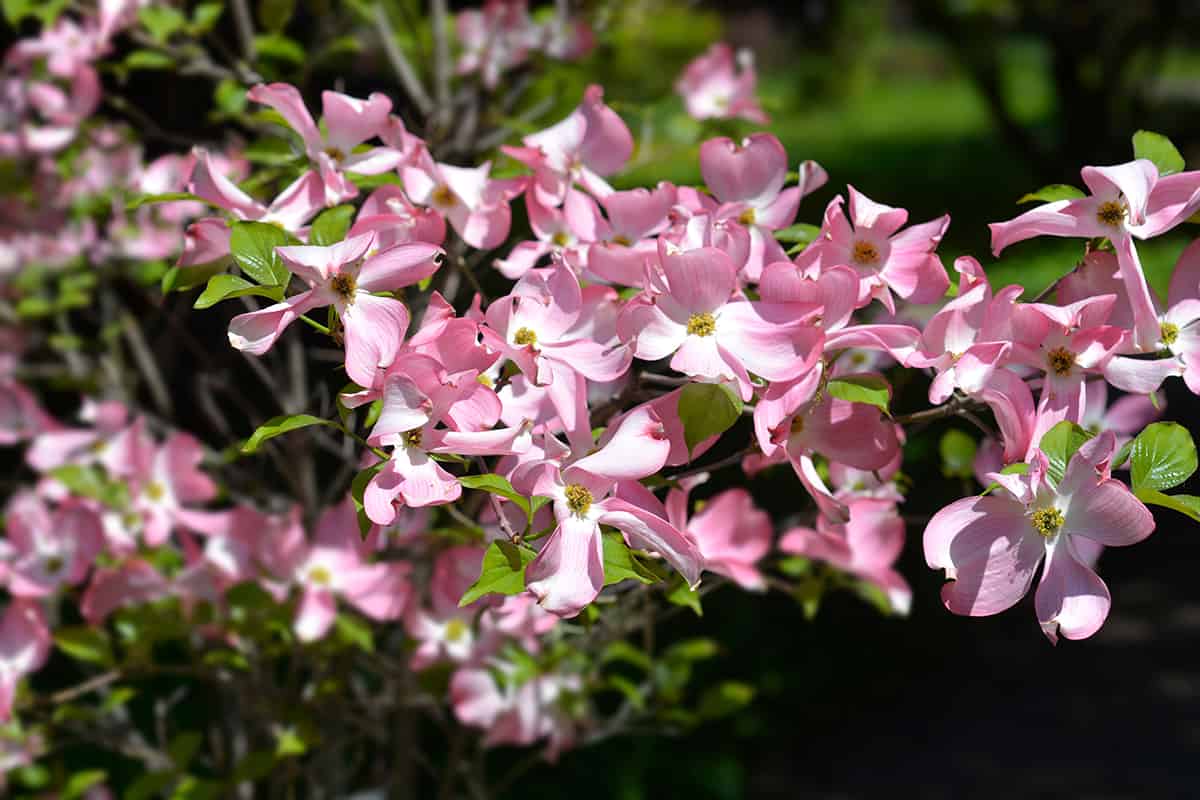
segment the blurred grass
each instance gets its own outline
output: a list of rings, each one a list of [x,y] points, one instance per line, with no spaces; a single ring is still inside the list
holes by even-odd
[[[984,99],[969,79],[958,70],[934,39],[913,34],[895,36],[886,52],[878,56],[878,74],[847,76],[843,93],[833,81],[834,90],[822,96],[805,95],[803,77],[821,68],[814,58],[761,71],[760,92],[773,121],[766,129],[781,138],[793,165],[804,159],[818,160],[830,174],[829,185],[802,203],[799,220],[818,224],[826,202],[849,183],[877,201],[908,208],[914,223],[950,212],[953,221],[940,251],[949,270],[957,255],[976,255],[997,284],[1022,283],[1033,294],[1071,268],[1082,254],[1082,241],[1042,239],[1012,247],[999,260],[991,258],[987,223],[1008,219],[1030,208],[1016,205],[1016,198],[1053,180],[1039,175],[999,136]],[[743,123],[701,124],[685,117],[678,99],[648,108],[622,104],[620,95],[611,91],[611,100],[631,120],[639,146],[629,169],[615,180],[618,187],[646,186],[665,179],[681,184],[700,182],[695,142],[698,136],[743,135],[755,129]],[[1055,108],[1047,54],[1035,41],[1016,39],[1004,45],[1005,87],[1018,121],[1035,129],[1050,124]],[[1141,244],[1138,248],[1152,284],[1164,293],[1174,261],[1186,242],[1186,233]],[[1169,59],[1174,75],[1200,73],[1200,57],[1180,54]]]

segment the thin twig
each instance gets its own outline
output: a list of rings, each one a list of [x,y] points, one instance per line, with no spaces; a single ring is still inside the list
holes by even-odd
[[[390,23],[382,3],[376,3],[373,8],[375,28],[382,41],[385,53],[401,84],[422,115],[428,117],[433,109],[433,103],[410,62],[396,43]]]
[[[248,3],[244,0],[232,0],[231,4],[234,21],[243,56],[247,62],[253,63],[256,58],[256,51],[254,38],[254,25]]]

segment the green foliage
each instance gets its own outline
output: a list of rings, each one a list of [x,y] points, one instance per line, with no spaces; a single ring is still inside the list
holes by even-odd
[[[691,609],[698,617],[703,615],[699,593],[688,585],[681,576],[676,578],[674,584],[666,594],[666,598],[670,603]]]
[[[317,216],[311,227],[309,239],[309,243],[315,245],[329,245],[342,241],[345,237],[355,213],[356,209],[351,205],[342,205],[325,210]]]
[[[866,404],[876,407],[885,414],[889,414],[889,407],[891,396],[891,386],[882,376],[874,374],[861,374],[845,376],[831,380],[826,385],[826,391],[832,397],[846,401]]]
[[[274,249],[289,244],[289,236],[280,228],[267,223],[242,221],[233,224],[230,240],[230,248],[234,259],[240,268],[252,279],[260,284],[270,286],[285,286],[291,275]]]
[[[492,473],[487,474],[461,477],[459,481],[463,488],[481,490],[506,498],[515,504],[530,518],[532,513],[529,499],[517,492],[508,480],[502,476]]]
[[[1197,457],[1195,445],[1187,429],[1175,423],[1159,422],[1147,426],[1135,439],[1131,449],[1131,466],[1132,486],[1135,491],[1147,489],[1160,491],[1178,486],[1188,479],[1197,469]]]
[[[729,429],[740,417],[744,405],[738,393],[725,384],[707,383],[688,383],[681,391],[678,403],[678,413],[684,428],[685,441],[690,454],[696,445]]]
[[[334,422],[306,414],[282,415],[272,418],[258,427],[242,446],[241,450],[242,454],[251,454],[257,451],[263,442],[292,431],[316,425],[338,427]]]
[[[661,577],[626,546],[622,533],[607,530],[603,534],[603,565],[605,577],[605,586],[613,585],[627,579],[635,580],[645,584],[656,583]]]
[[[974,474],[973,465],[977,449],[977,445],[974,439],[963,431],[956,429],[950,429],[944,433],[939,442],[939,448],[942,464],[942,472],[945,477],[970,479]]]
[[[193,307],[197,309],[206,309],[224,300],[250,295],[266,297],[278,302],[283,299],[283,290],[279,287],[271,287],[256,285],[236,275],[221,273],[210,278],[205,289],[195,300]]]
[[[1194,520],[1200,522],[1200,497],[1184,494],[1168,495],[1155,489],[1145,488],[1135,490],[1135,495],[1143,502],[1171,509],[1188,516]]]
[[[519,594],[525,590],[525,568],[535,555],[534,551],[527,547],[519,546],[505,540],[496,540],[489,545],[482,560],[480,576],[459,601],[459,607],[467,606],[486,594],[495,594],[508,595]]]
[[[1039,447],[1046,457],[1048,462],[1047,473],[1053,483],[1057,484],[1061,481],[1071,458],[1085,442],[1092,438],[1092,434],[1072,422],[1064,421],[1057,424],[1043,435]]]
[[[152,39],[160,44],[165,44],[171,36],[182,31],[187,24],[188,20],[182,13],[173,7],[161,4],[142,7],[138,12],[138,19]]]
[[[93,466],[76,464],[69,464],[52,470],[50,474],[75,494],[96,500],[111,508],[122,509],[129,505],[128,487],[121,481],[110,480],[101,468]]]
[[[1180,172],[1185,169],[1185,160],[1173,143],[1165,136],[1148,130],[1139,130],[1133,135],[1132,140],[1135,159],[1148,159],[1157,167],[1160,177]]]
[[[1020,204],[1034,202],[1046,203],[1081,198],[1086,196],[1085,192],[1074,186],[1066,184],[1050,184],[1030,193],[1024,195],[1016,202]]]
[[[85,626],[59,628],[53,635],[55,644],[60,650],[76,660],[107,666],[114,664],[114,656],[109,638],[102,629]]]

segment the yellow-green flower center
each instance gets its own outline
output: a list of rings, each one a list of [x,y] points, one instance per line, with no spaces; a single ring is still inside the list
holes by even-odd
[[[65,564],[63,558],[57,555],[47,558],[44,564],[45,572],[50,575],[54,575],[61,571]]]
[[[514,336],[514,343],[520,346],[536,345],[537,341],[537,335],[533,330],[527,327],[521,327],[516,332]]]
[[[1058,376],[1068,376],[1075,364],[1075,354],[1063,347],[1058,347],[1051,350],[1047,355],[1048,364],[1051,370]]]
[[[145,488],[145,494],[151,501],[158,501],[162,499],[165,494],[165,487],[159,482],[155,481],[148,484]]]
[[[559,247],[566,247],[570,242],[570,237],[565,231],[557,231],[552,237],[553,244]]]
[[[743,225],[753,225],[756,221],[756,213],[754,208],[748,208],[741,213],[738,218],[738,222]]]
[[[859,240],[861,241],[856,241],[852,249],[852,258],[857,264],[865,266],[874,264],[878,262],[880,257],[878,248],[871,242]]]
[[[351,300],[356,292],[356,280],[353,275],[345,273],[339,273],[332,278],[330,285],[334,292],[346,300]]]
[[[703,337],[712,335],[715,331],[715,318],[711,313],[707,312],[691,315],[688,321],[686,330],[689,335],[695,335]]]
[[[569,510],[574,514],[581,517],[587,513],[593,502],[593,494],[585,487],[578,484],[571,484],[566,486],[564,492]]]
[[[453,643],[462,639],[468,631],[468,627],[463,620],[455,618],[447,622],[444,633],[446,641]]]
[[[444,184],[436,187],[431,194],[431,199],[434,205],[441,207],[453,207],[458,203],[456,195]]]
[[[308,578],[312,583],[323,586],[328,586],[331,582],[332,576],[329,570],[323,566],[316,566],[309,571]]]
[[[417,448],[421,447],[422,443],[422,428],[417,428],[406,432],[403,435],[403,439],[406,446]]]
[[[1044,537],[1049,538],[1057,533],[1064,523],[1064,518],[1061,512],[1057,508],[1049,507],[1037,510],[1032,516],[1031,521],[1032,526],[1037,533]]]
[[[1173,345],[1177,340],[1179,332],[1178,326],[1175,323],[1163,322],[1160,328],[1160,335],[1162,343],[1168,346]]]
[[[1118,227],[1124,220],[1127,213],[1127,209],[1125,205],[1116,201],[1106,201],[1099,206],[1096,215],[1098,221],[1102,224],[1112,227]]]
[[[633,244],[630,238],[624,235],[619,234],[614,236],[611,241],[616,244],[627,247]]]
[[[334,160],[340,162],[345,156],[344,152],[338,148],[330,146],[326,148],[324,152]]]

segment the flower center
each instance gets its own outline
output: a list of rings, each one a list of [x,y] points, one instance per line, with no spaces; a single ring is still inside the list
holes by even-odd
[[[316,566],[309,570],[308,577],[311,583],[323,586],[328,586],[331,582],[332,576],[329,570],[323,566]]]
[[[852,249],[852,258],[857,264],[865,266],[874,264],[878,262],[880,257],[878,248],[871,242],[861,240],[856,241]]]
[[[756,213],[754,208],[748,208],[741,213],[738,218],[738,222],[743,225],[753,225],[756,221]]]
[[[805,425],[802,414],[797,414],[793,419],[790,426],[790,432],[793,434],[797,434],[803,432]]]
[[[443,184],[436,187],[431,194],[431,198],[434,204],[440,207],[454,207],[457,203],[457,199],[454,193],[445,185]]]
[[[632,242],[630,238],[622,234],[617,234],[619,235],[614,236],[611,241],[616,244],[627,247],[631,246]]]
[[[1056,375],[1064,377],[1070,374],[1075,364],[1075,354],[1063,347],[1057,347],[1050,351],[1047,356],[1049,367]]]
[[[1049,507],[1037,510],[1032,516],[1031,521],[1032,526],[1037,533],[1045,538],[1049,538],[1056,534],[1064,523],[1063,515],[1057,508]]]
[[[323,151],[334,160],[340,162],[345,156],[344,152],[338,148],[330,146]]]
[[[453,643],[462,639],[466,634],[468,630],[466,623],[463,620],[455,618],[447,622],[444,632],[446,641]]]
[[[356,291],[356,281],[353,275],[345,273],[339,273],[332,278],[331,283],[332,290],[347,301],[351,300]]]
[[[587,513],[593,502],[593,496],[590,490],[579,484],[571,484],[566,486],[564,492],[569,510],[574,514],[581,517]]]
[[[165,487],[159,482],[155,481],[148,484],[145,488],[145,494],[151,501],[158,501],[162,499],[165,494]]]
[[[694,335],[704,337],[712,335],[715,331],[715,317],[709,312],[698,313],[691,315],[688,321],[686,330],[689,335]]]
[[[537,335],[533,330],[527,327],[520,327],[514,335],[514,343],[520,346],[528,346],[537,344]]]
[[[476,382],[484,386],[489,388],[493,388],[494,384],[491,378],[487,375],[481,373],[476,376]]]
[[[1127,210],[1125,205],[1116,201],[1106,201],[1099,206],[1096,215],[1098,221],[1103,224],[1112,227],[1117,227],[1123,222],[1126,216]]]
[[[1160,328],[1160,337],[1163,344],[1170,346],[1174,344],[1177,340],[1179,332],[1178,326],[1175,323],[1163,322]]]
[[[562,231],[557,231],[552,237],[552,243],[559,247],[566,247],[570,242],[570,238],[566,232]]]
[[[49,575],[54,575],[61,571],[65,564],[64,560],[61,556],[55,555],[46,559],[44,563],[44,570]]]
[[[422,444],[423,436],[423,432],[421,428],[417,428],[406,432],[402,435],[405,446],[409,447],[420,448]]]

